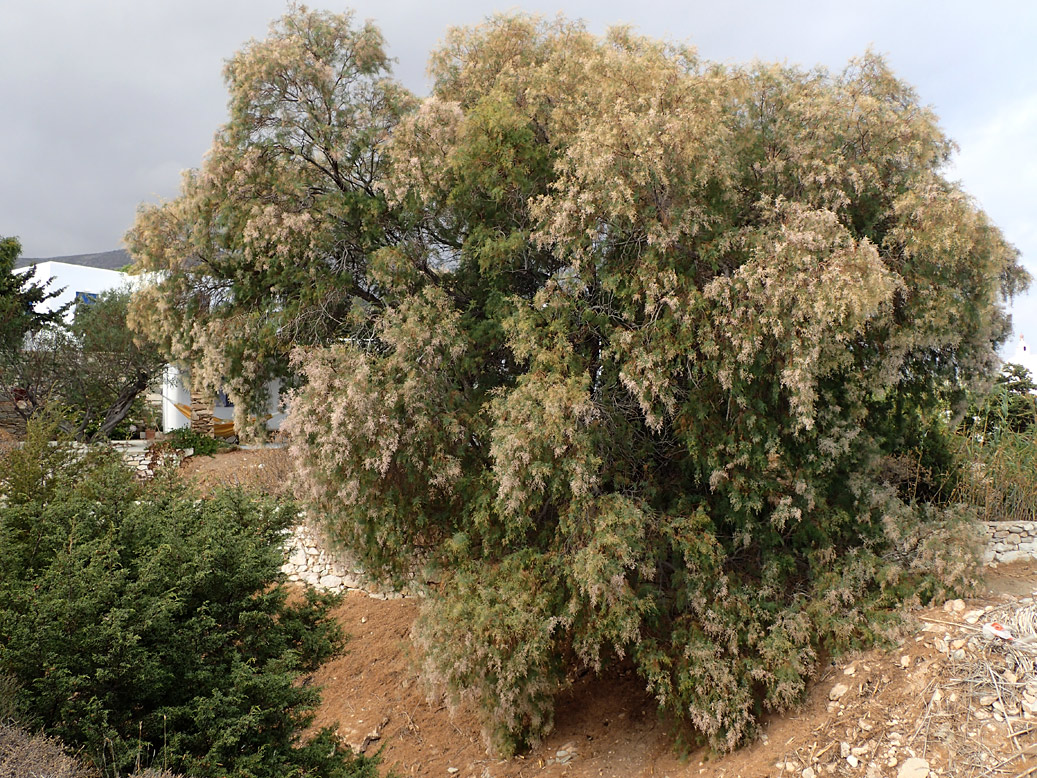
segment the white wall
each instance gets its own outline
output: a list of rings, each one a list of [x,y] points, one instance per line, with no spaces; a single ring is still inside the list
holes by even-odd
[[[63,290],[58,296],[47,300],[37,306],[37,310],[43,312],[53,311],[74,300],[77,292],[97,294],[107,291],[131,286],[137,279],[123,272],[57,262],[49,261],[39,263],[28,269],[36,282],[47,284],[46,291]],[[75,310],[71,308],[68,313],[69,319]]]
[[[1037,379],[1037,352],[1035,352],[1034,347],[1029,344],[1020,336],[1013,356],[1006,361],[1022,365],[1028,369],[1034,379]]]
[[[175,429],[188,427],[190,423],[190,415],[191,397],[178,369],[172,365],[167,365],[164,371],[161,389],[162,397],[162,431],[168,433]],[[187,406],[188,414],[183,413],[176,404]]]

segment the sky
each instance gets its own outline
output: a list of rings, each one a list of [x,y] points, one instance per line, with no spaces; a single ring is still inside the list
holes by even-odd
[[[139,204],[175,198],[182,170],[197,167],[227,113],[222,63],[251,38],[264,38],[269,23],[287,10],[284,0],[0,0],[0,235],[20,237],[25,257],[47,257],[104,251],[120,247]],[[493,12],[522,11],[582,20],[597,34],[616,24],[629,24],[648,36],[693,44],[704,58],[731,64],[761,59],[840,70],[869,47],[885,56],[899,77],[914,85],[922,102],[935,108],[945,131],[961,148],[946,175],[962,184],[1022,254],[1024,265],[1037,278],[1037,217],[1034,212],[1037,165],[1037,3],[967,0],[866,0],[858,3],[728,0],[641,1],[526,0],[520,4],[452,0],[356,0],[350,6],[318,1],[308,5],[340,12],[352,7],[359,19],[371,19],[383,30],[398,78],[417,95],[428,94],[425,68],[428,56],[451,26],[475,24]],[[1019,333],[1037,348],[1037,282],[1034,289],[1011,304],[1016,333],[1003,350],[1010,357]]]

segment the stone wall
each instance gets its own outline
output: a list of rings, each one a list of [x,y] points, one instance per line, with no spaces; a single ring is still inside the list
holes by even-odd
[[[1019,521],[1017,522],[984,522],[982,526],[987,542],[984,558],[985,562],[1005,563],[1025,559],[1037,559],[1037,522],[1029,521]]]
[[[26,433],[26,424],[23,418],[17,411],[12,403],[5,401],[0,401],[0,429],[17,439],[23,439]]]
[[[121,454],[128,466],[135,471],[137,477],[142,480],[150,480],[161,466],[177,466],[183,458],[189,456],[193,453],[192,449],[180,451],[164,447],[153,447],[152,441],[114,441],[109,445]]]
[[[292,528],[285,541],[286,561],[282,568],[289,581],[298,581],[322,590],[338,593],[354,590],[363,591],[373,597],[381,599],[397,599],[408,595],[382,588],[377,582],[366,576],[362,569],[344,555],[327,550],[327,545],[317,531],[305,524]]]
[[[282,568],[289,581],[305,583],[318,589],[338,593],[349,591],[363,591],[378,599],[393,599],[413,595],[383,589],[378,583],[365,575],[362,569],[343,555],[326,550],[326,545],[315,530],[301,524],[290,531],[285,540],[286,561]],[[981,526],[987,538],[984,563],[1005,563],[1023,559],[1037,559],[1037,522],[986,522]]]

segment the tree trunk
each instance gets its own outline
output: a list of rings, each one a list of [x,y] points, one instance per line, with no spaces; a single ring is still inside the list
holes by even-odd
[[[89,442],[107,438],[111,432],[126,416],[130,410],[135,399],[142,391],[146,390],[151,379],[151,375],[142,371],[138,371],[134,378],[126,382],[121,388],[116,398],[106,412],[105,417],[98,429],[90,438]]]

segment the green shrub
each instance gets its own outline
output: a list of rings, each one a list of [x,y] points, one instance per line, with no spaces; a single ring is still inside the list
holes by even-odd
[[[202,501],[169,473],[148,485],[137,484],[115,455],[105,451],[85,454],[48,442],[55,428],[33,424],[25,448],[11,452],[0,465],[0,671],[19,682],[14,695],[20,720],[80,749],[107,775],[122,775],[136,765],[158,766],[198,777],[374,776],[373,762],[354,756],[327,730],[304,742],[301,733],[311,722],[320,691],[299,681],[341,647],[342,634],[328,612],[335,598],[310,594],[302,601],[290,601],[279,579],[282,534],[295,515],[295,509],[228,490]]]
[[[212,457],[217,453],[221,451],[229,450],[230,446],[224,442],[214,437],[203,435],[190,428],[177,428],[166,435],[166,441],[174,448],[180,450],[193,449],[195,455],[202,455]]]

